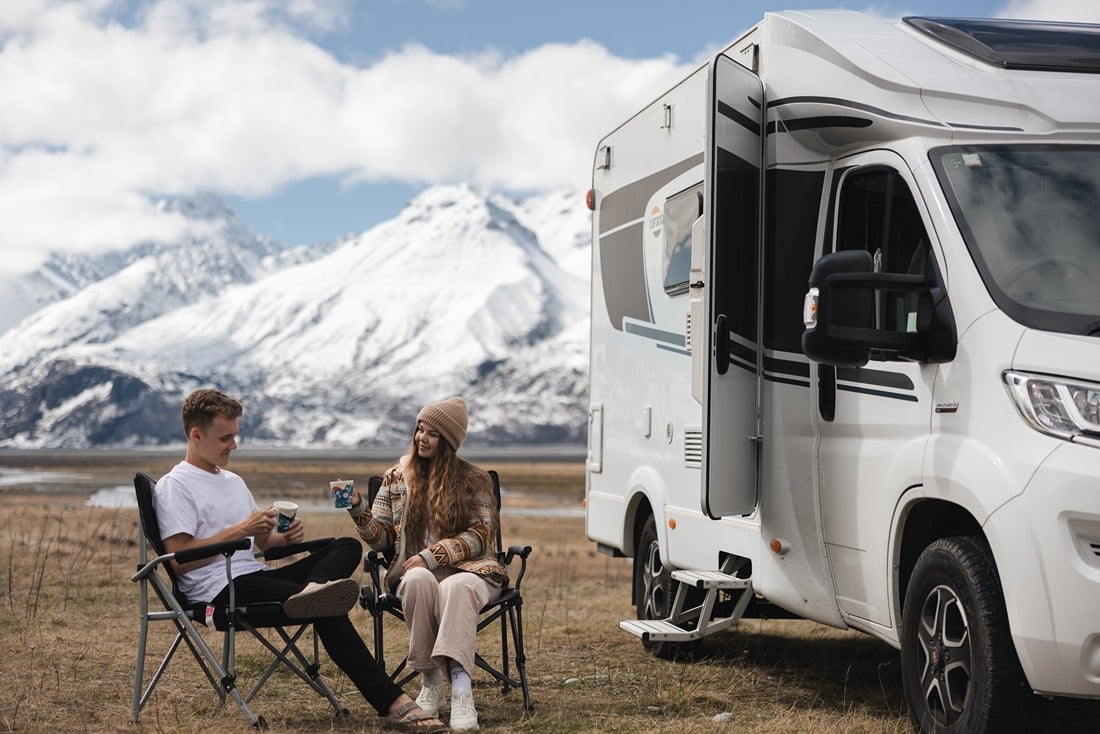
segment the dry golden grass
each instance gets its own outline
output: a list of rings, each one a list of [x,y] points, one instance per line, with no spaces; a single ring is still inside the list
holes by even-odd
[[[908,732],[909,726],[901,694],[897,652],[869,637],[801,621],[748,621],[707,641],[703,657],[690,663],[657,660],[617,626],[617,619],[633,616],[629,603],[630,561],[597,555],[579,517],[504,516],[505,541],[529,543],[535,548],[524,585],[524,624],[534,713],[524,714],[518,690],[503,696],[482,672],[475,674],[475,692],[483,729],[490,732],[769,732]],[[245,719],[231,702],[219,710],[213,693],[186,650],[180,650],[136,726],[129,724],[137,630],[138,588],[129,578],[137,562],[137,510],[86,509],[77,494],[59,504],[37,494],[0,492],[0,572],[0,731],[111,731],[202,732],[247,729]],[[329,663],[322,671],[352,714],[335,718],[328,704],[287,673],[278,673],[252,704],[274,730],[302,732],[372,732],[378,730],[376,716],[342,674]],[[363,477],[383,467],[365,462],[313,464],[236,461],[233,468],[248,479],[260,498],[326,496],[328,478]],[[583,466],[572,463],[497,463],[507,489],[540,494],[521,501],[577,507],[583,494]],[[101,483],[127,482],[137,468],[158,475],[175,461],[142,458],[86,468]],[[350,522],[337,511],[304,512],[310,537],[351,534]],[[240,638],[239,679],[245,689],[265,659],[257,643]],[[387,661],[400,659],[407,641],[402,624],[390,618],[387,624]],[[147,677],[172,637],[170,625],[164,624],[150,644]],[[499,647],[498,634],[482,635],[479,650],[491,659]],[[355,610],[351,615],[365,640],[370,640],[370,617]]]

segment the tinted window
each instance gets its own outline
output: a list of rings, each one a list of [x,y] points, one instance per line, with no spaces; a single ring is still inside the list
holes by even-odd
[[[768,193],[766,203],[765,287],[769,306],[765,311],[765,344],[766,348],[797,353],[801,352],[801,336],[803,332],[802,307],[810,272],[814,261],[815,243],[824,173],[777,169],[767,172]]]
[[[1096,216],[1100,195],[1100,148],[1094,146],[1002,145],[935,148],[929,155],[967,246],[994,301],[1012,318],[1025,325],[1046,330],[1085,334],[1100,332],[1100,217]]]
[[[885,167],[852,172],[842,183],[837,229],[837,250],[864,249],[871,253],[875,271],[928,276],[931,272],[929,240],[910,190],[897,172]],[[917,331],[917,309],[916,294],[877,291],[874,328],[901,331]]]
[[[664,290],[670,295],[687,292],[690,272],[691,256],[691,227],[702,213],[703,187],[701,183],[669,198],[666,202],[664,216],[665,239],[663,263],[664,271]]]

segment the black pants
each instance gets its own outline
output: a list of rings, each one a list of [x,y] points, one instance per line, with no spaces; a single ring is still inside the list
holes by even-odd
[[[282,602],[299,591],[309,582],[320,582],[350,577],[362,561],[362,546],[357,539],[345,537],[336,539],[322,548],[291,564],[276,569],[253,572],[234,579],[235,601],[238,605],[275,601]],[[375,660],[347,615],[314,620],[315,629],[328,655],[348,677],[372,706],[382,715],[387,714],[393,703],[403,692]],[[212,600],[215,605],[228,604],[228,585]]]

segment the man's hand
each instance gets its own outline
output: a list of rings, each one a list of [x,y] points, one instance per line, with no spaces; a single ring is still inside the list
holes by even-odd
[[[277,511],[272,507],[268,507],[256,511],[249,515],[239,526],[242,537],[268,535],[276,527],[277,517]]]
[[[277,512],[271,507],[253,512],[238,525],[228,527],[222,531],[210,537],[197,539],[183,532],[163,539],[166,552],[175,553],[201,545],[211,544],[253,536],[255,545],[261,549],[266,548],[265,541],[279,534],[271,532],[276,525]],[[201,567],[218,560],[218,555],[190,562],[182,565],[172,561],[173,568],[177,574]]]
[[[295,517],[286,531],[282,533],[274,532],[268,535],[267,542],[267,547],[279,545],[293,545],[304,541],[304,528],[300,518]]]

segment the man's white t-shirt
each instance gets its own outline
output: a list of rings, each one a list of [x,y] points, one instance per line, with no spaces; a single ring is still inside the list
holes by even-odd
[[[225,469],[219,469],[217,473],[210,473],[182,460],[156,483],[153,499],[162,539],[184,532],[197,540],[209,538],[244,519],[258,508],[250,491],[239,476]],[[187,599],[193,602],[209,602],[228,584],[223,557],[218,556],[214,561],[180,575],[178,581],[180,590]],[[255,559],[251,549],[236,551],[232,557],[232,577],[267,569],[266,565]]]

